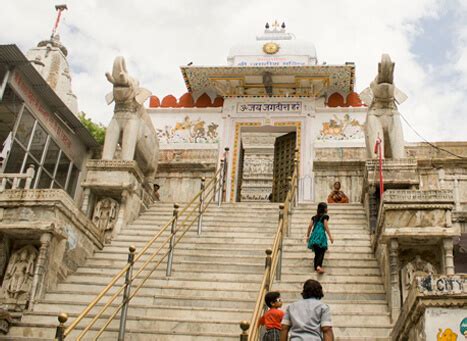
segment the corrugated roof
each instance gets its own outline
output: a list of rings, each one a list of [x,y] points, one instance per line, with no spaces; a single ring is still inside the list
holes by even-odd
[[[71,128],[87,147],[99,147],[98,143],[83,124],[79,120],[70,110],[40,74],[17,46],[13,44],[7,45],[0,45],[0,64],[6,64],[10,67],[13,67],[21,72],[30,85],[53,112]]]

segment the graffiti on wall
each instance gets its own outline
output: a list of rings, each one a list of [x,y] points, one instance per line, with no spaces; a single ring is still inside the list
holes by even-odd
[[[364,139],[364,126],[357,119],[351,118],[349,114],[346,114],[342,117],[335,115],[328,121],[322,123],[322,128],[319,135],[317,139],[324,141],[336,141],[349,140]]]
[[[199,117],[194,121],[187,114],[182,121],[177,121],[174,126],[167,125],[162,129],[156,129],[158,137],[161,143],[217,143],[219,140],[219,135],[218,130],[219,124],[212,122],[207,123]]]

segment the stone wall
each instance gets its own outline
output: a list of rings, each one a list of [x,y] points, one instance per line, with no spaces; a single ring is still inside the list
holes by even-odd
[[[35,288],[30,287],[32,300],[42,296],[46,291],[51,289],[73,272],[90,256],[97,250],[103,247],[103,235],[96,227],[76,206],[73,200],[62,190],[7,190],[0,194],[0,231],[4,248],[2,260],[11,259],[15,252],[27,246],[37,251],[37,261],[35,266],[40,268],[33,271],[36,284]],[[5,282],[4,287],[0,300],[4,303],[11,304],[11,299],[5,292]]]
[[[206,176],[206,180],[214,175],[217,165],[217,150],[207,149],[200,149],[198,150],[165,150],[161,151],[160,156],[158,172],[156,176],[156,182],[160,187],[159,192],[161,201],[166,202],[180,202],[178,203],[188,202],[197,194],[200,189],[201,178]]]
[[[414,278],[412,287],[402,308],[401,313],[394,326],[391,336],[392,340],[397,341],[420,341],[443,340],[463,340],[467,335],[467,324],[465,310],[467,299],[467,279],[465,275],[450,276],[428,275]]]

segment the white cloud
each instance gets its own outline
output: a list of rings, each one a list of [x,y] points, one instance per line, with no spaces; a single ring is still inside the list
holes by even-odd
[[[381,53],[388,52],[396,63],[396,85],[410,96],[399,109],[419,131],[430,140],[447,140],[464,139],[467,128],[467,117],[461,110],[467,105],[465,89],[458,86],[467,84],[467,56],[465,27],[460,25],[455,33],[464,44],[451,53],[459,57],[446,72],[456,71],[462,81],[445,84],[437,81],[437,73],[419,64],[411,49],[411,44],[422,31],[418,25],[421,18],[438,16],[444,2],[432,0],[362,1],[337,0],[333,1],[290,1],[270,0],[252,1],[176,0],[169,2],[136,0],[125,1],[69,0],[67,4],[70,10],[64,13],[64,20],[60,30],[62,41],[69,49],[69,60],[73,70],[73,88],[78,97],[80,109],[86,112],[94,119],[106,123],[110,120],[112,109],[105,104],[104,95],[112,89],[103,75],[110,70],[114,56],[122,54],[127,58],[129,71],[146,87],[161,98],[171,93],[178,97],[186,91],[178,66],[192,62],[196,65],[224,65],[229,48],[234,44],[254,39],[262,30],[265,22],[277,19],[286,22],[289,30],[299,38],[312,41],[316,46],[319,60],[333,63],[356,62],[357,91],[363,90],[375,76]],[[24,51],[48,36],[55,17],[54,8],[55,1],[16,0],[2,5],[3,14],[0,23],[0,38],[2,42],[17,43]],[[412,140],[416,136],[406,129],[406,138]]]

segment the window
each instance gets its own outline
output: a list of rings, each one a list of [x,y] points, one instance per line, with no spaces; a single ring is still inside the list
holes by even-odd
[[[35,123],[35,119],[33,117],[26,108],[25,108],[22,113],[20,122],[17,129],[15,136],[15,139],[21,143],[23,147],[27,148],[32,132]]]
[[[49,139],[49,143],[43,164],[43,166],[50,174],[54,174],[56,166],[57,166],[58,158],[60,150],[56,143],[51,139]]]
[[[30,151],[31,155],[36,159],[36,161],[40,162],[45,148],[48,135],[46,133],[42,127],[38,124],[36,124],[32,140],[29,151]]]
[[[19,123],[13,137],[13,142],[4,170],[5,173],[24,173],[31,163],[35,166],[35,179],[33,179],[33,188],[58,188],[66,190],[69,195],[73,197],[77,186],[79,174],[79,170],[61,150],[58,145],[35,118],[31,114],[25,107],[19,119]]]
[[[55,180],[59,183],[60,187],[65,187],[69,171],[70,161],[63,152],[62,154],[61,152],[60,160],[58,163],[57,171],[55,176]]]

